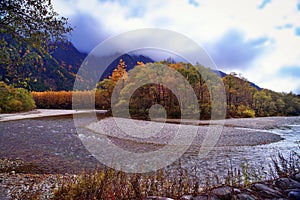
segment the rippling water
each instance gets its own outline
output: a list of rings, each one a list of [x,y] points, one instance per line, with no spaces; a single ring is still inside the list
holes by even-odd
[[[240,169],[242,164],[246,164],[247,163],[250,169],[259,170],[261,172],[265,172],[265,177],[268,178],[270,171],[269,165],[272,164],[272,159],[277,158],[280,152],[287,159],[294,151],[300,155],[300,149],[299,145],[300,137],[300,124],[296,124],[292,122],[279,127],[266,130],[262,131],[273,133],[279,135],[284,139],[280,141],[268,144],[252,146],[234,146],[218,147],[214,148],[205,159],[199,159],[197,156],[188,154],[183,156],[181,160],[181,166],[188,170],[191,175],[195,167],[197,171],[196,176],[204,179],[208,176],[212,177],[216,174],[221,178],[225,178],[228,173],[228,169],[233,169],[235,168]],[[234,128],[239,129],[255,130],[256,129],[244,128]]]

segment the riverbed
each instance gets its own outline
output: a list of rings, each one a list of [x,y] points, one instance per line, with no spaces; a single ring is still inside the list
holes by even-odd
[[[179,126],[186,126],[185,128],[197,129],[197,134],[191,145],[181,157],[167,168],[171,170],[180,164],[185,169],[191,173],[197,167],[196,173],[204,176],[217,174],[221,176],[225,176],[229,168],[240,166],[245,160],[251,167],[266,167],[271,162],[271,158],[280,153],[287,155],[292,151],[299,152],[298,143],[300,140],[300,117],[269,117],[265,118],[241,119],[230,119],[226,120],[221,134],[217,142],[208,154],[204,158],[198,157],[198,151],[207,129],[207,122],[203,121],[196,122],[197,126],[186,123],[183,125],[168,123],[163,133],[159,133],[150,137],[136,137],[136,135],[129,135],[119,133],[111,122],[115,120],[111,118],[100,119],[100,123],[107,123],[106,129],[101,136],[109,139],[122,148],[128,151],[137,152],[155,151],[169,144],[168,142],[175,135],[171,132]],[[97,167],[101,169],[104,165],[96,159],[94,154],[88,151],[86,147],[82,142],[82,131],[88,133],[93,133],[92,129],[86,125],[80,128],[79,134],[71,114],[69,116],[18,120],[12,121],[0,122],[0,158],[18,158],[37,167],[40,170],[34,170],[41,173],[78,173],[84,170],[92,170]],[[159,122],[151,122],[154,126],[159,125]]]

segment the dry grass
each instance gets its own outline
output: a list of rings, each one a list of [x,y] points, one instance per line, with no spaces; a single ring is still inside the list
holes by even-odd
[[[224,184],[241,188],[249,187],[252,183],[268,179],[270,180],[280,177],[288,176],[300,171],[300,156],[296,152],[292,152],[289,157],[285,158],[280,152],[276,158],[272,158],[273,162],[268,167],[262,166],[255,168],[250,168],[247,159],[242,163],[239,168],[235,168],[231,167],[228,171],[227,177],[223,180],[216,175],[214,176],[207,176],[204,181],[205,187],[200,189],[200,185],[203,185],[197,177],[191,178],[192,177],[186,170],[181,167],[180,162],[177,169],[172,174],[168,174],[163,170],[145,174],[129,174],[111,169],[100,170],[90,173],[83,173],[75,180],[65,180],[64,184],[59,187],[54,193],[54,199],[143,199],[148,196],[164,196],[178,199],[183,195],[191,194],[192,195],[197,195],[206,190],[215,186]],[[269,168],[267,173],[265,168]]]

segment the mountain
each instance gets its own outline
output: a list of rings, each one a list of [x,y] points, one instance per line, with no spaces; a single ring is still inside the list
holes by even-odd
[[[52,51],[52,55],[55,59],[60,65],[60,66],[64,66],[68,71],[76,74],[78,71],[84,59],[86,58],[87,54],[80,52],[76,49],[72,43],[68,42],[67,43],[63,43],[59,45],[57,49],[53,52]]]
[[[222,78],[226,76],[227,74],[219,70],[210,70],[215,73],[220,77]]]
[[[215,73],[220,77],[222,78],[226,76],[227,74],[219,70],[210,70]],[[255,83],[248,81],[250,85],[251,86],[255,88],[260,91],[264,88],[262,88],[260,87],[255,84]]]
[[[71,42],[60,43],[57,48],[50,53],[50,55],[44,55],[36,51],[38,59],[30,59],[27,62],[23,63],[16,68],[11,68],[5,67],[5,65],[0,63],[0,81],[3,81],[9,84],[17,85],[26,81],[26,87],[31,90],[36,91],[55,90],[53,91],[68,90],[72,90],[76,75],[82,63],[87,56],[88,55],[77,50]],[[102,80],[109,77],[117,66],[121,58],[125,62],[127,71],[133,69],[137,64],[137,62],[149,63],[150,62],[152,63],[156,61],[144,55],[124,54],[123,55],[114,60],[105,70],[99,80]],[[10,37],[7,36],[3,37],[10,45],[15,45],[15,41]],[[228,74],[218,70],[211,70],[216,73],[222,78]],[[249,84],[259,90],[263,89],[251,82]],[[26,51],[25,46],[22,51]]]
[[[154,60],[148,57],[141,55],[137,55],[133,54],[129,55],[130,54],[122,54],[124,55],[120,56],[111,63],[106,69],[103,73],[100,79],[101,80],[105,79],[103,78],[108,78],[112,73],[114,69],[118,66],[120,59],[121,59],[125,62],[126,66],[126,70],[128,71],[134,68],[137,64],[137,62],[149,63],[150,61],[151,63],[155,62]]]
[[[0,35],[0,39],[4,39],[9,44],[16,48],[18,52],[21,52],[19,59],[25,60],[17,64],[17,66],[11,67],[4,62],[0,62],[0,81],[5,81],[8,85],[12,84],[18,87],[24,87],[33,91],[44,91],[51,90],[55,91],[68,90],[72,90],[76,75],[87,54],[78,51],[71,42],[59,44],[50,54],[43,54],[33,49],[30,53],[26,52],[26,44],[18,48],[16,41],[11,37],[7,35]],[[132,69],[138,61],[146,63],[149,62],[155,62],[151,59],[141,55],[132,55],[124,54],[118,58],[108,66],[100,80],[111,75],[112,71],[117,67],[120,59],[123,59],[126,63],[128,70]]]
[[[86,55],[81,53],[70,43],[59,44],[57,48],[48,54],[43,53],[34,48],[28,49],[26,43],[20,43],[18,39],[7,34],[0,34],[0,40],[6,41],[0,44],[8,46],[8,48],[3,48],[2,56],[0,62],[0,81],[4,81],[5,83],[19,87],[24,87],[30,90],[36,91],[55,90],[68,90],[72,89],[76,74],[80,66]]]

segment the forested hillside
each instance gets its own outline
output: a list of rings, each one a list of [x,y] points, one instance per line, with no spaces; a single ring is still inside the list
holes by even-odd
[[[60,43],[48,53],[41,52],[36,49],[28,49],[25,44],[19,45],[13,37],[4,34],[0,34],[0,41],[5,41],[5,43],[0,43],[0,47],[3,45],[7,47],[2,52],[5,58],[0,61],[0,81],[2,81],[9,85],[24,88],[31,91],[53,91],[72,90],[76,75],[87,54],[80,52],[69,42]],[[131,69],[140,61],[145,63],[150,62],[155,62],[150,58],[140,55],[134,55],[124,54],[117,59],[108,66],[98,66],[101,67],[107,67],[100,79],[106,78],[112,74],[112,72],[118,64],[119,59],[123,59],[127,63],[127,71]]]
[[[76,74],[81,64],[85,57],[85,54],[80,53],[71,43],[62,43],[48,53],[43,52],[33,48],[27,48],[25,44],[18,44],[16,40],[9,35],[2,34],[0,38],[2,41],[1,46],[6,46],[2,50],[2,56],[6,59],[2,59],[0,63],[0,81],[2,81],[9,85],[12,85],[18,87],[25,88],[32,91],[59,90],[70,90],[72,89]]]

